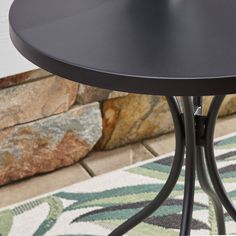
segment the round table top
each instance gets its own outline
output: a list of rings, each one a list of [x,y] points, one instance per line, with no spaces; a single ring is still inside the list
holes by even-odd
[[[163,95],[180,95],[185,96],[236,93],[236,0],[101,0],[20,0],[13,3],[9,15],[11,38],[16,48],[28,59],[37,65],[51,72],[69,79],[94,86],[110,89],[130,92]]]

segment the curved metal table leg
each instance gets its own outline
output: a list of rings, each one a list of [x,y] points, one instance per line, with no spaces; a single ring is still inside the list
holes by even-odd
[[[196,157],[197,172],[198,180],[202,189],[208,196],[211,200],[212,201],[215,212],[217,224],[218,234],[222,235],[226,234],[225,227],[224,214],[222,205],[213,188],[210,180],[206,164],[203,146],[199,143],[197,141],[197,159]],[[203,98],[199,96],[193,98],[194,105],[194,109],[195,115],[199,117],[203,117],[202,111],[203,103]],[[199,138],[204,137],[204,129],[201,123],[196,122],[196,130],[199,137],[196,138]]]
[[[219,235],[223,235],[226,234],[225,227],[224,214],[222,205],[213,188],[209,181],[209,179],[208,172],[206,168],[206,164],[204,158],[204,150],[202,146],[197,146],[197,170],[198,178],[200,185],[204,192],[208,195],[212,202],[214,207],[216,217],[218,233]]]
[[[185,175],[185,182],[184,195],[181,226],[180,233],[180,235],[189,235],[191,230],[191,226],[193,209],[194,198],[195,180],[195,168],[196,148],[195,125],[194,114],[193,109],[193,105],[191,97],[182,97],[183,105],[185,133],[186,156]]]
[[[215,161],[214,148],[213,140],[214,138],[214,130],[218,112],[223,101],[224,97],[225,96],[215,96],[211,104],[208,114],[207,122],[206,126],[205,145],[204,144],[205,150],[206,160],[209,172],[210,177],[216,193],[221,201],[223,205],[231,217],[236,221],[236,210],[233,204],[227,195],[226,191],[223,185],[217,169],[217,166]]]
[[[172,116],[174,124],[175,129],[176,141],[176,148],[172,166],[169,176],[165,184],[154,200],[143,209],[135,215],[119,226],[115,230],[108,235],[113,236],[120,236],[126,233],[150,215],[156,210],[157,210],[170,194],[176,184],[177,181],[180,174],[183,163],[184,151],[184,132],[183,128],[182,119],[179,106],[177,99],[174,97],[166,97]]]

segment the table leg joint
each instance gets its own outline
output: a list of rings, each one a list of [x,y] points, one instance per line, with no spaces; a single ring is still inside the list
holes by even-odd
[[[196,145],[199,146],[203,146],[205,144],[206,136],[206,131],[207,117],[202,115],[196,115],[194,116],[195,120],[195,124],[196,140]]]

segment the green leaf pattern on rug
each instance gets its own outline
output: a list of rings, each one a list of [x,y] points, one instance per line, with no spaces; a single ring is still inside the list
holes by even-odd
[[[99,206],[105,207],[114,205],[123,204],[124,202],[128,203],[137,202],[137,198],[140,201],[147,201],[147,200],[151,201],[156,195],[158,191],[160,191],[163,186],[162,184],[147,184],[143,185],[137,185],[124,187],[120,188],[116,188],[99,192],[87,193],[82,193],[84,194],[79,193],[75,194],[62,192],[55,195],[66,199],[78,201],[73,203],[63,210],[65,211],[69,211],[84,208],[86,207]],[[184,189],[183,185],[176,185],[174,195],[181,195]]]
[[[220,149],[231,149],[236,148],[236,136],[233,136],[222,140],[215,143],[215,148]]]
[[[136,200],[134,203],[126,204],[128,203],[115,205],[108,207],[91,211],[80,216],[74,219],[71,223],[84,222],[95,222],[101,221],[106,222],[110,222],[118,220],[123,220],[123,221],[132,216],[142,209],[146,205],[150,202],[149,201],[141,202]],[[151,224],[162,227],[162,222],[169,221],[170,218],[175,219],[169,222],[169,228],[179,228],[180,223],[181,219],[182,205],[182,200],[174,199],[170,198],[164,202],[164,205],[160,207],[160,209],[152,214],[152,216],[147,218],[146,223]],[[195,219],[193,219],[194,224],[193,225],[194,228],[200,227],[206,229],[210,228],[205,224]],[[206,210],[207,206],[195,202],[194,210]]]
[[[48,213],[47,220],[46,218],[40,226],[39,226],[37,230],[34,234],[34,236],[40,236],[44,235],[47,231],[51,229],[56,222],[58,217],[60,216],[63,211],[63,206],[62,202],[59,198],[54,196],[51,196],[44,199],[44,202],[47,202],[50,208],[49,215]]]
[[[9,233],[11,229],[13,222],[13,215],[11,211],[12,210],[7,210],[0,212],[0,236],[8,236]]]
[[[91,184],[86,187],[83,182],[82,189],[80,183],[69,187],[51,195],[34,200],[28,201],[11,209],[0,212],[0,236],[10,236],[11,230],[15,232],[21,231],[21,227],[29,227],[24,224],[26,217],[30,217],[30,211],[43,212],[45,218],[40,218],[40,224],[37,220],[33,222],[36,229],[33,236],[53,235],[54,229],[58,232],[62,231],[60,236],[97,236],[97,231],[92,229],[97,226],[106,230],[111,230],[136,213],[148,204],[162,188],[169,174],[173,158],[172,155],[157,159],[153,162],[143,163],[139,166],[134,166],[128,169],[117,172],[116,178],[124,178],[131,175],[133,179],[128,182],[124,181],[124,186],[121,181],[117,184],[115,180],[112,186],[110,184],[111,177],[103,176],[87,181],[94,181],[93,184],[99,186],[97,191],[91,188]],[[179,181],[171,194],[161,207],[139,225],[133,229],[130,235],[135,236],[153,235],[153,231],[157,235],[177,235],[180,226],[182,209],[184,185],[183,186],[184,167]],[[228,192],[230,198],[236,202],[236,189],[234,188],[236,181],[236,135],[217,142],[218,154],[216,158],[219,164],[219,171],[222,180],[226,186],[230,185]],[[209,204],[197,184],[196,191],[194,209],[195,214],[192,223],[192,234],[199,234],[203,232],[206,234],[216,234],[216,220],[214,214],[212,203]],[[84,226],[88,225],[88,231],[80,233],[80,225]],[[60,222],[66,219],[65,232],[60,227]],[[227,213],[225,216],[227,222],[231,225],[234,223]],[[14,224],[14,217],[17,217],[17,221],[22,221],[22,225]],[[50,211],[46,212],[47,208],[41,207],[43,203],[47,203]],[[230,234],[236,233],[231,227]],[[69,232],[71,227],[76,230],[76,235],[73,230]]]
[[[66,211],[72,210],[84,207],[85,207],[87,203],[89,207],[91,202],[94,202],[91,204],[97,204],[98,202],[102,202],[104,203],[103,199],[107,199],[114,198],[112,202],[116,201],[116,198],[119,198],[123,196],[133,196],[137,201],[137,195],[139,194],[152,193],[152,192],[156,194],[159,190],[160,191],[163,185],[161,184],[142,184],[138,185],[135,185],[118,188],[111,189],[103,191],[90,193],[70,193],[62,192],[55,194],[55,196],[69,200],[79,201],[75,203],[74,203],[63,210]],[[182,191],[184,189],[182,185],[177,185],[175,190],[180,190]]]

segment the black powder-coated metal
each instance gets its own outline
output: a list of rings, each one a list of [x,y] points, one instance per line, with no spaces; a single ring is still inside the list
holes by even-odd
[[[202,189],[208,196],[210,198],[214,208],[216,217],[218,233],[220,235],[225,235],[226,233],[224,215],[223,208],[221,203],[219,199],[212,186],[212,184],[209,178],[209,175],[208,170],[206,164],[204,150],[203,146],[201,146],[201,142],[197,141],[196,140],[197,144],[196,168],[197,172],[198,180]],[[204,140],[206,120],[203,116],[202,108],[203,106],[203,98],[198,96],[193,98],[194,109],[196,122],[196,136],[200,136],[197,138],[200,140]],[[203,117],[202,121],[200,118]]]
[[[195,125],[194,112],[193,105],[191,97],[182,97],[183,109],[184,118],[185,136],[186,153],[185,166],[185,177],[184,196],[183,203],[182,218],[180,232],[181,236],[189,235],[191,230],[191,226],[193,209],[194,197],[195,183],[195,179],[196,147],[196,138]]]
[[[213,142],[214,136],[214,129],[216,121],[217,114],[224,99],[224,96],[218,96],[213,99],[213,100],[208,113],[208,122],[206,128],[206,136],[205,149],[206,161],[208,168],[210,177],[216,193],[221,201],[223,205],[231,217],[236,221],[236,208],[227,195],[226,191],[224,187],[218,172],[218,169],[215,161],[214,148]]]
[[[213,137],[216,118],[221,104],[224,98],[223,94],[236,93],[236,0],[228,0],[110,0],[20,0],[13,3],[9,13],[10,35],[13,43],[20,53],[37,65],[53,73],[78,82],[104,88],[129,92],[162,95],[166,96],[174,122],[176,135],[176,150],[170,175],[161,191],[154,200],[141,211],[112,232],[111,236],[119,236],[127,232],[156,210],[170,194],[178,179],[183,161],[184,146],[186,149],[186,170],[183,212],[180,235],[190,234],[194,194],[195,165],[196,163],[199,180],[202,188],[213,200],[217,219],[219,235],[225,233],[225,226],[222,205],[236,222],[236,210],[226,193],[218,173],[213,150]],[[203,95],[219,95],[214,98],[206,117],[202,115],[202,99]],[[176,98],[177,95],[182,96],[183,104],[183,115]],[[192,101],[189,96],[195,96]]]
[[[186,96],[213,95],[236,93],[236,87],[236,0],[230,0],[134,0],[20,0],[13,3],[9,13],[10,31],[11,38],[15,46],[24,56],[37,65],[51,72],[75,81],[99,87],[130,92],[164,95],[171,96],[175,95]]]
[[[197,146],[197,159],[196,157],[197,165],[196,163],[197,168],[197,172],[198,180],[202,189],[209,197],[210,198],[214,208],[216,217],[218,233],[218,235],[224,235],[226,234],[225,223],[223,208],[221,203],[216,193],[215,192],[209,179],[208,169],[207,169],[204,157],[204,148],[201,146]]]

